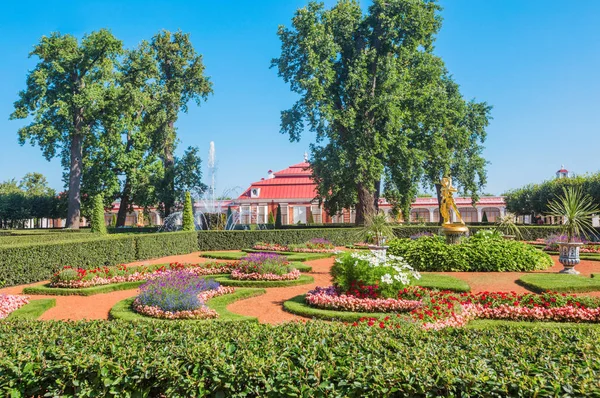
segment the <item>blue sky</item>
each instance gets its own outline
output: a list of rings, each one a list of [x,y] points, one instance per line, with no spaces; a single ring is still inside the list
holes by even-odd
[[[26,73],[36,62],[26,56],[41,36],[56,31],[77,36],[101,28],[108,28],[130,48],[162,29],[189,31],[197,51],[203,54],[207,72],[214,84],[214,95],[200,107],[191,106],[189,113],[181,115],[177,125],[180,139],[179,152],[188,146],[198,146],[206,160],[210,141],[215,140],[218,167],[217,192],[238,186],[242,188],[266,175],[269,169],[278,170],[301,161],[313,137],[308,133],[300,143],[290,143],[287,136],[279,134],[279,113],[293,104],[295,97],[270,66],[270,59],[279,55],[280,44],[276,34],[278,24],[288,25],[295,10],[305,5],[306,0],[216,1],[36,1],[3,3],[0,24],[5,33],[0,37],[0,50],[4,56],[0,66],[2,89],[0,93],[0,181],[35,171],[44,173],[54,188],[62,189],[60,160],[45,161],[39,148],[18,144],[16,131],[24,122],[8,120],[19,90],[24,89]],[[444,23],[436,44],[436,53],[442,56],[466,98],[486,101],[494,107],[484,156],[489,160],[487,192],[498,194],[510,188],[552,177],[561,164],[577,174],[600,170],[598,149],[600,102],[600,29],[597,24],[600,1],[526,0],[442,0]]]

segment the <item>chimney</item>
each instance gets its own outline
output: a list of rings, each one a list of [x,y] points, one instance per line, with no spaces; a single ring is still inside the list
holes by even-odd
[[[272,170],[268,170],[268,174],[267,178],[270,179],[274,178],[275,177]]]

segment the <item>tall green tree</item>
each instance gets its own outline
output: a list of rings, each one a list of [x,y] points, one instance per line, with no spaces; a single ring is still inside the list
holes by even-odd
[[[83,154],[88,143],[100,128],[99,121],[105,107],[106,93],[115,78],[114,66],[122,50],[122,43],[107,30],[103,29],[84,36],[80,43],[74,36],[54,33],[49,36],[43,36],[30,55],[38,57],[39,61],[27,77],[26,89],[19,93],[19,98],[15,103],[11,119],[20,119],[31,118],[31,123],[19,129],[19,142],[23,145],[26,141],[39,145],[48,160],[59,154],[64,168],[68,170],[68,207],[66,227],[78,229],[81,209],[81,183],[83,168]]]
[[[46,177],[40,173],[34,172],[32,173],[27,173],[22,179],[19,184],[20,188],[24,191],[30,196],[55,196],[55,191],[49,187]]]
[[[203,63],[202,56],[197,53],[190,40],[189,35],[180,31],[173,33],[165,30],[154,36],[149,44],[152,57],[157,66],[158,74],[152,85],[152,95],[155,101],[152,112],[146,122],[155,127],[155,136],[153,140],[157,149],[160,153],[164,168],[162,183],[159,187],[159,195],[164,208],[164,215],[168,216],[173,210],[176,198],[175,175],[175,159],[174,152],[177,141],[175,124],[180,112],[187,112],[189,102],[193,100],[199,106],[212,92],[212,84],[209,79],[204,73],[205,68]]]
[[[281,132],[289,135],[291,141],[299,141],[305,127],[316,134],[316,144],[311,145],[311,163],[319,197],[325,201],[325,207],[330,214],[356,205],[356,223],[361,224],[377,215],[383,179],[385,183],[386,198],[406,212],[422,184],[430,185],[449,173],[464,190],[475,194],[478,188],[485,183],[485,163],[481,154],[490,109],[485,103],[465,102],[445,68],[442,60],[433,54],[433,43],[440,26],[439,7],[435,1],[417,0],[374,0],[365,14],[356,0],[341,0],[329,10],[322,3],[312,2],[296,12],[290,29],[280,25],[278,33],[282,43],[282,54],[271,62],[281,76],[300,97],[292,108],[281,113]]]

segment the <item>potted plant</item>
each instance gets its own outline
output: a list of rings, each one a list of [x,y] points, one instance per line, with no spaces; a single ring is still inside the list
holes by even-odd
[[[387,239],[394,236],[393,228],[388,224],[386,216],[384,212],[380,212],[374,216],[366,218],[365,226],[361,229],[360,233],[361,239],[372,239],[374,245],[380,247],[385,245]]]
[[[516,218],[514,214],[510,213],[506,213],[505,215],[498,217],[496,222],[497,228],[503,235],[504,238],[508,240],[512,240],[516,239],[521,240],[522,236],[521,232],[515,221]]]
[[[581,238],[594,233],[592,225],[592,215],[599,211],[590,195],[584,195],[581,188],[570,187],[568,188],[563,188],[563,195],[548,204],[549,216],[562,217],[563,222],[562,227],[563,234],[566,235],[566,241],[558,242],[559,248],[559,261],[565,268],[559,272],[570,274],[580,274],[574,268],[580,261],[580,246],[582,245]]]

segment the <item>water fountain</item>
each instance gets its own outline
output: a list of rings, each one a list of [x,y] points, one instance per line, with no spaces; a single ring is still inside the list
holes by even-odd
[[[241,216],[239,211],[230,208],[234,203],[230,200],[216,198],[216,173],[217,169],[216,156],[214,141],[210,142],[207,165],[209,182],[208,188],[203,196],[198,200],[194,202],[194,217],[197,230],[215,229],[228,230],[233,230],[239,222]],[[182,228],[182,212],[178,211],[173,213],[164,219],[163,225],[158,231],[176,231]],[[241,188],[237,187],[224,190],[222,197],[238,198]]]

